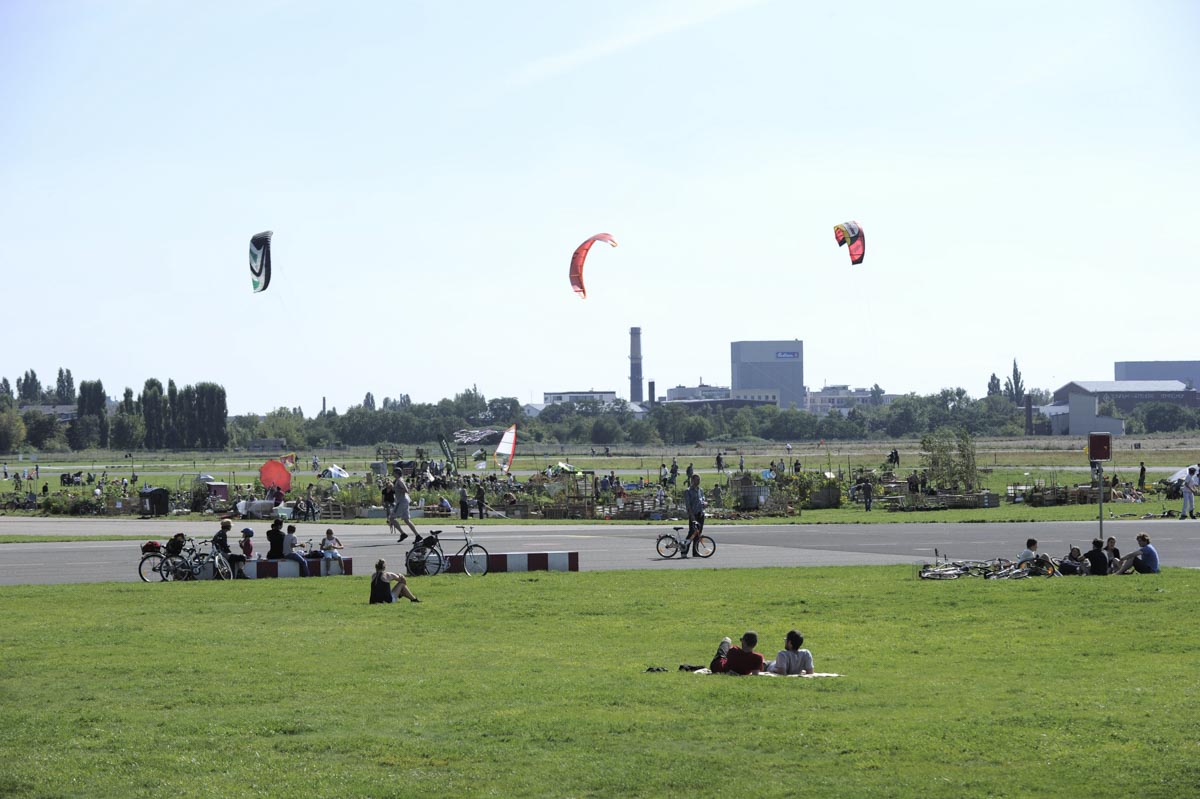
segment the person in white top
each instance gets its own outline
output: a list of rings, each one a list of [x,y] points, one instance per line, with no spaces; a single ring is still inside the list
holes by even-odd
[[[339,539],[335,536],[333,530],[329,528],[320,543],[320,549],[324,559],[336,560],[339,562],[343,575],[345,571],[344,563],[342,563],[342,555],[339,550],[343,549],[343,546]]]
[[[1182,496],[1182,503],[1181,518],[1188,518],[1195,519],[1194,496],[1200,492],[1200,480],[1197,476],[1196,467],[1189,467],[1187,477],[1184,478],[1181,490]]]
[[[814,673],[814,666],[811,652],[807,649],[801,649],[805,639],[798,630],[790,630],[785,637],[785,650],[779,651],[775,660],[768,663],[763,671],[774,674],[785,675],[810,675]]]
[[[1026,549],[1018,556],[1018,565],[1022,565],[1028,562],[1036,561],[1038,558],[1037,547],[1038,549],[1038,543],[1036,539],[1031,538],[1027,540]]]

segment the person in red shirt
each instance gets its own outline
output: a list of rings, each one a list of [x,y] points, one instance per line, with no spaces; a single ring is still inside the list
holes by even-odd
[[[732,647],[731,639],[727,637],[723,638],[713,659],[710,664],[710,670],[715,673],[730,673],[742,675],[754,674],[763,671],[765,665],[763,656],[753,650],[759,640],[755,631],[747,631],[740,639],[741,647]]]

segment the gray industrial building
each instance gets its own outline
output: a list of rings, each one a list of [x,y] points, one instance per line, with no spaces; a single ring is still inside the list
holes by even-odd
[[[803,410],[806,404],[803,368],[803,342],[798,339],[777,341],[743,341],[731,343],[731,389],[734,397],[743,397],[754,391],[777,392],[779,407],[785,409],[794,407]]]
[[[1114,380],[1119,381],[1152,381],[1175,380],[1182,382],[1189,388],[1200,388],[1200,361],[1128,361],[1114,363]]]

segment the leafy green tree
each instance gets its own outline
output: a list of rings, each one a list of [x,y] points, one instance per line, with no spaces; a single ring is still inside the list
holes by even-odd
[[[456,414],[471,423],[479,423],[486,415],[488,409],[486,400],[474,385],[473,386],[454,396],[453,400]]]
[[[369,411],[375,411],[376,407],[375,400],[372,393],[368,391],[365,395],[362,405],[363,408]]]
[[[103,446],[101,442],[101,418],[94,415],[81,415],[69,423],[67,435],[68,443],[72,450],[79,451]],[[104,429],[107,435],[107,424]]]
[[[61,426],[57,418],[53,415],[34,410],[27,410],[20,414],[26,430],[26,441],[32,446],[41,450],[53,445],[59,441],[62,434]]]
[[[887,409],[887,420],[886,431],[889,437],[897,438],[925,432],[928,426],[928,417],[924,402],[914,394],[897,397]]]
[[[17,389],[18,401],[21,403],[40,403],[42,398],[42,387],[35,371],[31,369],[25,372],[23,376],[17,378]]]
[[[627,433],[630,440],[633,444],[640,445],[648,445],[662,443],[654,426],[647,420],[641,419],[633,422],[629,425]]]
[[[262,437],[285,439],[288,445],[298,444],[304,440],[301,432],[303,419],[287,408],[280,408],[268,413],[259,428],[259,432]]]
[[[992,373],[987,386],[987,396],[1001,395],[1002,391],[1000,380],[996,374]]]
[[[1021,373],[1018,367],[1016,359],[1013,360],[1013,369],[1011,377],[1006,378],[1004,389],[1004,394],[1009,400],[1015,404],[1022,404],[1025,393],[1025,388]]]
[[[870,390],[871,399],[869,403],[873,406],[879,406],[883,404],[883,398],[886,392],[884,390],[878,383],[875,383]]]
[[[74,404],[76,400],[76,393],[73,378],[70,369],[59,368],[58,372],[56,385],[55,398],[56,403],[62,405],[67,405]]]
[[[0,379],[0,410],[6,410],[14,407],[15,404],[13,394],[13,390],[6,376]]]
[[[165,446],[165,425],[168,412],[161,382],[154,378],[146,379],[139,401],[141,408],[145,432],[144,439],[145,448],[151,450],[158,450]]]
[[[492,424],[509,425],[520,422],[522,415],[522,409],[519,400],[514,397],[492,398],[487,403],[487,415]]]
[[[110,443],[113,448],[130,451],[141,448],[145,437],[145,424],[141,416],[133,413],[118,413],[112,421],[110,432]]]
[[[24,423],[19,413],[14,409],[0,411],[0,452],[12,452],[18,450],[25,441],[26,431]]]
[[[602,416],[594,419],[591,427],[590,438],[592,444],[607,445],[615,443],[623,438],[624,432],[617,420],[609,416]]]
[[[1163,402],[1149,402],[1141,405],[1137,408],[1134,415],[1140,422],[1146,433],[1172,432],[1192,429],[1195,425],[1195,417],[1186,409],[1180,406]]]
[[[95,425],[97,438],[96,443],[91,443],[90,436],[91,426],[86,426],[87,434],[79,433],[73,441],[69,431],[68,439],[73,450],[108,446],[108,431],[107,409],[108,399],[101,380],[89,381],[80,382],[77,400],[77,420],[88,418],[96,419]],[[87,445],[82,448],[75,445],[75,440],[87,441]]]

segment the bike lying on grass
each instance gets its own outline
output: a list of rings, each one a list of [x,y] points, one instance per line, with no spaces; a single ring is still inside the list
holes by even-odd
[[[686,532],[681,536],[681,531],[687,531],[686,526],[673,527],[674,533],[660,533],[656,540],[656,549],[659,555],[664,558],[670,558],[679,553],[682,558],[693,544],[687,537]],[[700,534],[694,546],[696,556],[703,558],[711,557],[716,552],[716,544],[708,535]]]
[[[412,576],[433,575],[449,570],[449,560],[444,552],[440,538],[442,530],[434,530],[415,542],[405,558],[407,573]],[[463,533],[464,545],[454,554],[461,557],[463,570],[468,575],[483,575],[487,573],[489,556],[486,549],[473,541],[472,535],[474,527],[469,525],[457,525],[458,529]]]
[[[1053,577],[1062,575],[1058,562],[1054,559],[1043,555],[1034,560],[1018,564],[1003,558],[983,561],[977,560],[960,560],[952,561],[941,556],[935,548],[935,562],[922,564],[918,573],[919,579],[936,580],[952,580],[964,577],[980,577],[986,579],[1021,579],[1037,576]]]

